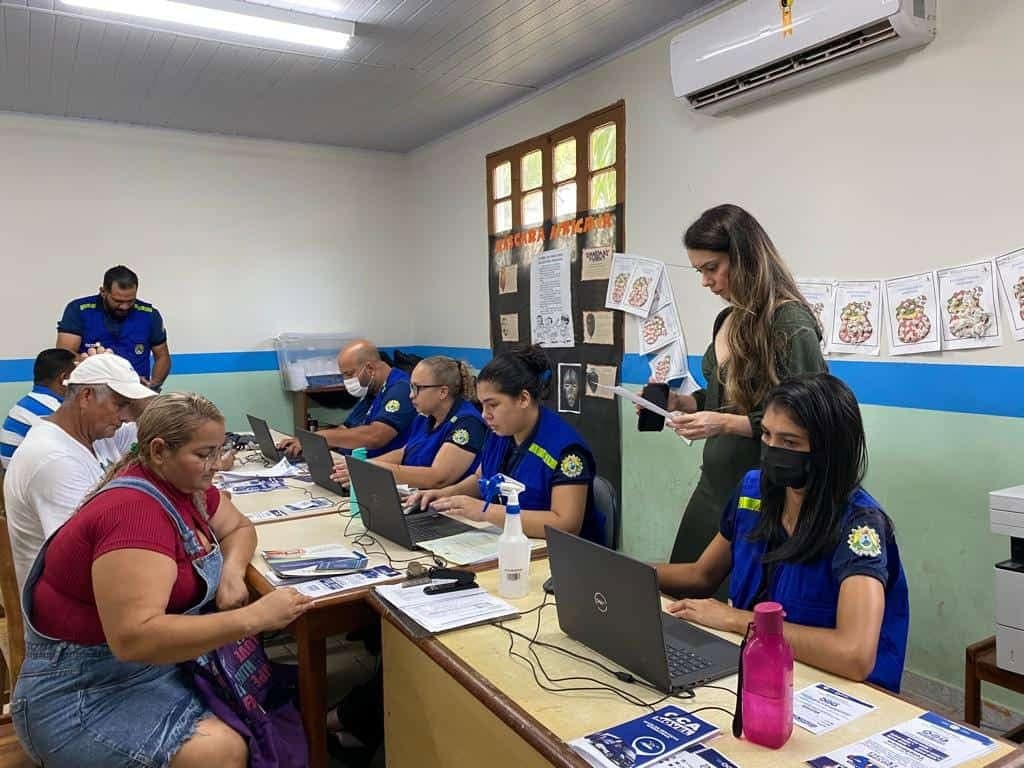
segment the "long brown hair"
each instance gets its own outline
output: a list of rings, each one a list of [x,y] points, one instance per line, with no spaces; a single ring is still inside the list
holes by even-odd
[[[83,501],[81,507],[100,491],[106,484],[131,466],[139,464],[152,469],[152,441],[161,437],[171,450],[176,450],[187,444],[202,425],[211,420],[224,424],[224,418],[213,402],[201,395],[193,393],[169,393],[153,397],[137,420],[137,443],[132,450],[107,469],[102,479]],[[192,495],[196,507],[205,518],[207,513],[204,493],[197,493]]]
[[[780,369],[791,340],[773,327],[773,318],[778,307],[787,302],[794,302],[805,308],[812,323],[814,316],[798,288],[795,280],[766,232],[752,215],[736,205],[724,204],[705,211],[687,230],[683,238],[686,249],[727,253],[729,265],[729,301],[734,306],[727,334],[731,355],[722,377],[722,365],[717,373],[725,388],[725,404],[735,405],[744,414],[760,407],[771,389],[780,383]]]

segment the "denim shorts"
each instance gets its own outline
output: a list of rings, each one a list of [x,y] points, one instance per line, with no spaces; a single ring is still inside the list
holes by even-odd
[[[33,760],[50,768],[153,768],[167,766],[183,744],[193,735],[200,720],[211,715],[193,686],[190,673],[176,665],[133,664],[116,660],[108,645],[86,646],[45,638],[30,632],[25,659],[13,693],[11,708],[13,724],[20,742]]]

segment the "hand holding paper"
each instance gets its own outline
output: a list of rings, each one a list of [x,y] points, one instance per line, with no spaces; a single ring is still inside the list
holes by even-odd
[[[676,412],[670,412],[622,386],[617,386],[609,387],[599,384],[598,386],[607,390],[634,403],[641,408],[648,410],[661,416],[669,422],[671,428],[679,434],[687,445],[691,444],[692,440],[681,434],[675,427],[675,419],[686,415]]]

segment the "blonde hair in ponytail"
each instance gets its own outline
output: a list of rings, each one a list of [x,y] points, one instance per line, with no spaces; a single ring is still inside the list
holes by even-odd
[[[224,424],[224,417],[214,403],[204,396],[193,393],[168,393],[153,397],[137,420],[138,441],[131,451],[107,469],[102,479],[83,501],[82,506],[98,493],[112,480],[130,467],[139,464],[152,469],[152,443],[157,438],[161,438],[171,450],[176,450],[187,444],[202,425],[211,420]],[[198,510],[206,517],[205,494],[195,493],[192,498]]]
[[[425,358],[421,362],[428,367],[436,378],[438,384],[446,386],[453,397],[460,397],[467,400],[475,400],[476,396],[475,385],[476,380],[467,363],[445,356],[438,355]]]

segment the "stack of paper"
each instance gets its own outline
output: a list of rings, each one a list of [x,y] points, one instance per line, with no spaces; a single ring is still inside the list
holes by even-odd
[[[373,584],[402,578],[402,574],[390,566],[380,565],[366,570],[341,576],[335,576],[314,580],[292,585],[296,590],[317,600],[333,596],[344,592],[367,587]],[[268,576],[268,581],[280,587],[280,582]]]
[[[261,555],[278,577],[304,579],[345,574],[364,569],[368,560],[366,555],[339,544],[325,544],[291,549],[263,550]]]
[[[518,612],[512,605],[491,595],[480,587],[432,595],[424,594],[425,584],[407,588],[399,583],[375,587],[378,595],[429,632],[436,633],[458,628],[496,621],[517,616]],[[451,580],[433,580],[433,584],[451,583]]]
[[[700,751],[689,753],[692,759],[681,761],[674,758],[685,749],[718,733],[718,727],[675,706],[666,706],[654,712],[572,741],[569,745],[591,765],[597,768],[643,767],[666,766],[671,763],[662,760],[672,759],[672,764],[699,766],[710,761],[707,756],[700,757]]]
[[[466,532],[433,540],[417,542],[417,547],[442,557],[446,562],[457,565],[469,565],[496,560],[499,535],[498,531],[480,530]],[[544,539],[529,539],[531,552],[545,546]]]
[[[289,462],[287,458],[282,458],[278,463],[270,467],[249,467],[242,465],[219,473],[221,479],[227,483],[237,480],[251,478],[293,477],[300,474],[302,470]]]

